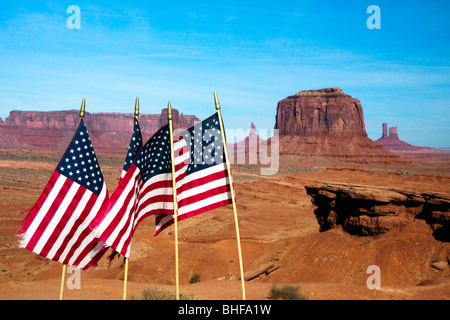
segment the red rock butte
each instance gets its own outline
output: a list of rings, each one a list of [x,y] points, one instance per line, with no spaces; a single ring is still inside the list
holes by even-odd
[[[367,136],[366,132],[362,107],[360,101],[342,92],[341,88],[327,88],[325,89],[301,91],[278,102],[275,129],[279,129],[280,135],[296,135],[300,136],[317,135],[352,136]]]
[[[383,122],[382,127],[382,137],[374,141],[385,148],[385,149],[395,153],[403,154],[404,153],[414,153],[437,154],[449,154],[450,152],[449,150],[434,149],[432,148],[421,146],[415,146],[408,143],[399,139],[397,126],[388,128],[388,124]]]
[[[243,139],[235,143],[227,143],[227,147],[229,152],[235,154],[241,152],[246,152],[255,148],[260,144],[266,141],[256,133],[256,127],[252,121],[250,129],[249,134],[249,135]]]
[[[404,166],[410,163],[402,159],[397,155],[386,150],[380,145],[368,138],[366,132],[362,106],[360,101],[343,92],[341,88],[326,88],[322,89],[301,91],[278,102],[277,109],[275,128],[279,130],[280,140],[279,152],[281,156],[280,160],[284,160],[285,165],[293,165],[297,162],[311,160],[315,163],[323,163],[328,166],[332,162],[389,166]]]

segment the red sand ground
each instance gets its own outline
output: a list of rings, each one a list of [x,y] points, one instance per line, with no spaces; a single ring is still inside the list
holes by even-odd
[[[321,233],[314,215],[314,207],[303,186],[312,181],[346,182],[379,185],[390,185],[409,189],[450,193],[450,175],[424,170],[409,176],[392,173],[374,173],[361,169],[335,169],[306,173],[284,170],[276,176],[260,176],[254,169],[242,167],[234,167],[235,184],[245,272],[272,261],[279,268],[271,273],[246,282],[247,299],[267,299],[272,284],[295,284],[308,299],[450,299],[450,267],[440,271],[431,266],[432,262],[445,260],[450,254],[450,244],[433,239],[431,228],[422,220],[417,220],[400,230],[375,237],[355,237],[336,229]],[[58,299],[62,265],[18,247],[15,233],[25,216],[22,212],[33,206],[60,158],[58,153],[1,150],[0,161],[0,292],[0,299]],[[241,282],[235,278],[239,278],[239,264],[232,207],[226,206],[183,221],[179,225],[180,282],[182,291],[192,293],[199,299],[241,299]],[[129,266],[128,297],[140,294],[143,289],[157,285],[173,290],[175,278],[173,226],[154,238],[154,219],[149,217],[140,224],[133,239]],[[116,259],[109,268],[104,257],[95,271],[81,273],[81,290],[65,288],[64,299],[122,299],[124,269],[120,267],[121,259]],[[120,156],[101,154],[99,160],[111,195],[117,183],[123,160]],[[366,271],[369,265],[379,265],[381,272],[381,290],[369,290],[365,284],[370,275]],[[189,280],[194,273],[201,275],[200,283],[190,284]],[[235,276],[233,280],[218,280],[228,274]]]

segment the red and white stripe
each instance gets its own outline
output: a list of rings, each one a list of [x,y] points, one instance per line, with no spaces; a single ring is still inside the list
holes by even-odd
[[[56,171],[54,171],[42,194],[27,216],[19,233],[19,247],[24,247],[44,257],[69,265],[85,268],[94,264],[104,252],[104,248],[93,235],[89,226],[96,215],[108,203],[108,193],[104,182],[100,196],[94,193]]]
[[[103,216],[99,216],[92,224],[96,234],[100,240],[122,255],[129,259],[131,240],[135,230],[140,222],[149,215],[156,214],[168,215],[173,213],[172,173],[163,173],[154,176],[144,183],[141,178],[141,173],[138,167],[133,163],[120,181],[118,186],[111,197],[109,205]],[[183,173],[186,169],[185,159],[189,159],[189,152],[184,152],[186,145],[184,139],[174,143],[174,153],[178,155],[175,159],[175,167],[179,169],[176,174],[177,177]]]
[[[176,182],[177,190],[178,214],[177,222],[218,207],[226,205],[231,203],[231,192],[226,163],[220,163],[188,175],[184,172],[180,171],[180,179]],[[162,230],[174,223],[174,217],[173,212],[169,215],[158,214],[155,219],[156,229],[155,236],[159,234]]]

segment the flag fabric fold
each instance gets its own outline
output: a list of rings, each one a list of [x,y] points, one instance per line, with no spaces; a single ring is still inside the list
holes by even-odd
[[[156,235],[173,223],[174,214],[173,209],[172,175],[169,124],[156,132],[146,143],[125,173],[111,197],[107,209],[91,223],[91,227],[100,241],[125,257],[129,258],[132,237],[139,223],[146,217],[150,215],[156,215]],[[186,130],[177,131],[174,138],[174,161],[176,180],[178,211],[178,220],[182,220],[212,209],[231,203],[231,194],[227,168],[225,161],[222,136],[220,131],[218,113]]]
[[[177,178],[176,184],[177,192],[178,214],[178,221],[194,216],[212,209],[232,203],[231,194],[227,168],[224,155],[222,136],[220,129],[218,114],[216,112],[214,115],[186,130],[180,133],[180,139],[185,141],[188,151],[182,154],[175,153],[175,162],[184,164],[175,167]],[[157,214],[155,218],[156,231],[155,236],[169,226],[174,223],[174,215],[161,214]]]
[[[66,151],[33,208],[29,212],[23,223],[22,228],[18,231],[19,246],[27,249],[46,258],[85,269],[95,266],[98,261],[107,249],[94,237],[89,226],[93,219],[97,216],[99,212],[105,209],[109,199],[108,193],[98,161],[87,130],[82,120]]]
[[[126,157],[121,175],[122,179],[130,167],[136,157],[139,153],[142,147],[142,136],[138,120],[135,116],[134,120],[134,124],[133,131]]]
[[[100,241],[127,258],[129,258],[130,247],[133,234],[139,223],[146,217],[153,214],[173,214],[172,180],[171,169],[169,125],[166,125],[156,132],[147,142],[121,179],[109,202],[108,208],[91,223],[91,227]],[[184,140],[180,143],[175,144],[175,148],[182,149]]]

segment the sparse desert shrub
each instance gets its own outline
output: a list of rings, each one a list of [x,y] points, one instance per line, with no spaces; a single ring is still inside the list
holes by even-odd
[[[189,282],[191,283],[195,283],[200,282],[200,275],[196,273],[193,275],[192,275]]]
[[[306,296],[305,296],[299,291],[299,287],[291,285],[284,285],[280,288],[274,285],[273,285],[270,291],[270,293],[269,298],[273,300],[307,300]]]
[[[137,297],[133,294],[131,297],[132,300],[176,300],[176,292],[173,290],[165,289],[158,286],[154,286],[156,287],[151,287],[143,290],[140,297]],[[180,300],[197,300],[194,294],[184,292],[180,292]]]

